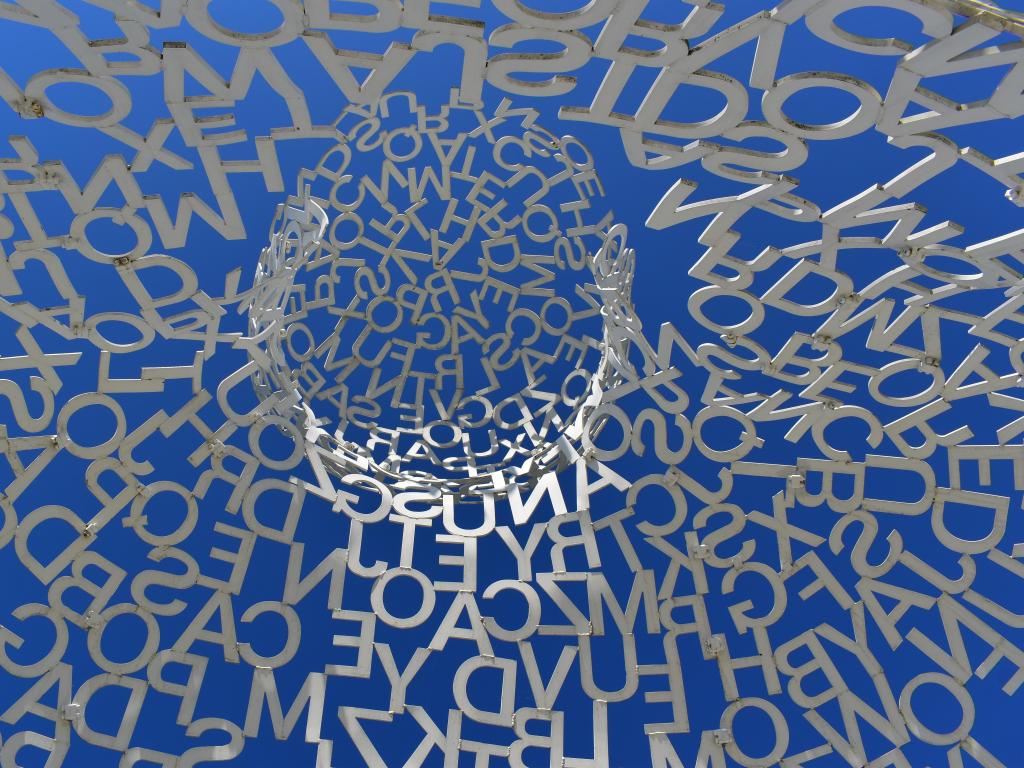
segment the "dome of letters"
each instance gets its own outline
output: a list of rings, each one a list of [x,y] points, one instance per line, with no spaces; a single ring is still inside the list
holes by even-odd
[[[331,449],[337,472],[367,469],[386,481],[423,484],[468,496],[522,481],[563,459],[579,443],[586,417],[628,363],[622,344],[633,316],[630,300],[634,252],[626,246],[626,226],[614,222],[590,151],[574,137],[556,135],[535,122],[535,115],[502,105],[493,116],[471,108],[427,110],[408,95],[394,94],[373,109],[349,107],[337,122],[339,142],[324,153],[316,167],[299,174],[300,196],[280,207],[269,245],[261,257],[250,318],[252,336],[265,340],[256,379],[258,389],[311,440]]]
[[[973,0],[0,0],[0,282],[0,768],[384,767],[423,768],[1020,768],[1024,674],[1024,15]]]

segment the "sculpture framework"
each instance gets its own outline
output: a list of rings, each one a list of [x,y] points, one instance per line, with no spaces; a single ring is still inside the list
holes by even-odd
[[[309,441],[328,471],[340,477],[363,474],[469,499],[524,484],[574,456],[603,391],[630,377],[629,336],[638,323],[630,299],[634,253],[625,246],[627,226],[609,222],[610,211],[597,210],[604,195],[589,151],[575,139],[555,136],[529,118],[473,133],[491,117],[477,110],[446,106],[430,115],[412,94],[389,94],[378,109],[347,109],[336,123],[345,139],[325,152],[316,169],[300,172],[301,197],[279,209],[280,222],[262,256],[249,309],[249,336],[264,340],[255,356],[257,388],[292,432],[293,445]],[[475,157],[500,167],[472,175]],[[392,115],[402,102],[412,110],[404,121]],[[462,112],[470,125],[460,133],[453,127]],[[341,199],[351,189],[358,190],[352,201]]]
[[[9,147],[0,161],[0,344],[1,566],[8,593],[0,609],[0,764],[183,766],[260,759],[283,741],[288,765],[667,766],[1015,766],[1021,750],[1000,716],[1019,711],[1024,669],[1022,454],[1024,155],[1008,150],[1024,108],[1024,28],[1019,15],[974,0],[790,0],[751,14],[734,3],[598,0],[556,13],[520,0],[481,2],[267,0],[276,16],[261,32],[207,0],[0,3],[0,23],[11,38],[0,71]],[[487,323],[529,301],[577,297],[600,316],[584,387],[555,407],[530,410],[549,434],[490,412],[497,458],[479,458],[464,421],[434,426],[419,410],[469,398],[428,378],[409,408],[347,400],[328,413],[308,363],[362,321],[385,339],[376,351],[350,344],[361,372],[330,373],[330,387],[365,389],[406,338],[437,345],[455,309],[415,310],[429,278],[482,284],[514,262],[548,270],[561,252],[578,265],[579,290],[499,279],[502,302],[477,309],[483,290],[455,291]],[[482,369],[516,361],[531,390],[555,354],[513,339],[519,320],[477,343]],[[448,103],[392,94],[451,49],[460,57]],[[511,222],[501,202],[519,193],[512,181],[577,189],[579,197]],[[597,202],[599,188],[618,214],[653,185],[658,191],[643,221],[628,221],[635,257]],[[642,327],[645,293],[660,280],[680,287],[672,322]],[[370,156],[381,141],[390,161],[343,182],[322,147]],[[347,324],[302,348],[301,312],[332,307]],[[407,208],[443,189],[448,175],[476,192],[439,194],[444,214],[426,225]],[[259,258],[267,212],[244,206],[255,187],[282,204],[270,245]],[[453,215],[480,228],[465,267],[446,228]],[[515,316],[552,337],[567,336],[551,305]],[[810,93],[854,104],[836,117],[803,116]],[[616,136],[615,158],[603,143],[592,164],[570,132]],[[418,155],[392,174],[419,141],[438,180],[427,184]],[[318,104],[348,104],[340,122],[320,123]],[[887,158],[888,172],[864,182],[867,157]],[[386,121],[404,103],[411,122],[390,133]],[[438,255],[407,272],[395,257]],[[679,98],[708,112],[681,121]],[[952,221],[979,200],[987,215]],[[331,232],[354,211],[364,226]],[[642,185],[598,175],[608,165]],[[347,289],[366,306],[333,303]],[[389,297],[383,276],[406,281]],[[230,262],[236,240],[250,261]]]

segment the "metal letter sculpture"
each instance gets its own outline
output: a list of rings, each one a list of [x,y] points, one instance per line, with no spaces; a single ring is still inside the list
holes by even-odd
[[[1024,765],[1019,722],[1024,711],[1024,151],[1024,17],[976,0],[785,0],[774,6],[737,0],[360,0],[0,0],[0,135],[0,631],[0,767],[416,766],[1005,768]]]
[[[473,499],[485,491],[496,493],[564,460],[563,439],[578,447],[587,415],[600,403],[601,392],[624,380],[629,368],[628,326],[639,326],[630,302],[633,252],[625,247],[627,228],[598,209],[604,196],[589,150],[571,137],[559,138],[531,120],[517,130],[515,121],[495,120],[477,110],[446,110],[435,126],[419,129],[425,113],[415,108],[406,120],[349,107],[336,124],[344,139],[324,154],[315,170],[299,173],[304,197],[282,210],[283,222],[261,260],[249,313],[251,338],[266,338],[255,355],[257,387],[278,416],[290,420],[296,445],[304,439],[329,450],[328,468],[339,477],[359,472]],[[461,133],[451,125],[460,118],[469,122]]]

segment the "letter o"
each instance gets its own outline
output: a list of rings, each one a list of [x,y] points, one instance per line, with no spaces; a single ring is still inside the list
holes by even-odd
[[[765,119],[775,127],[788,133],[805,139],[832,140],[848,138],[863,132],[874,125],[882,106],[881,97],[873,87],[862,80],[848,75],[828,72],[810,71],[786,76],[775,82],[772,88],[764,92],[762,99],[762,111]],[[798,92],[813,87],[831,88],[853,95],[859,102],[857,109],[845,118],[831,123],[821,124],[809,124],[796,121],[786,115],[782,109],[785,101]]]
[[[752,448],[758,445],[756,426],[750,417],[737,409],[727,406],[711,405],[702,409],[693,420],[692,428],[697,446],[702,454],[715,461],[724,462],[738,461],[747,455]],[[739,443],[731,448],[724,450],[713,449],[704,442],[702,435],[702,431],[705,424],[712,419],[717,417],[732,419],[740,425],[742,431]]]
[[[58,415],[56,425],[59,438],[71,454],[79,458],[98,459],[109,455],[122,441],[126,433],[126,420],[125,415],[119,404],[109,395],[92,392],[77,395],[67,402]],[[115,431],[107,440],[92,446],[86,446],[79,443],[70,436],[68,429],[70,418],[79,411],[92,405],[102,405],[115,416]]]
[[[48,69],[38,73],[29,80],[24,89],[25,96],[42,104],[45,116],[56,122],[76,127],[89,127],[98,128],[116,125],[131,113],[132,103],[130,92],[121,82],[112,77],[104,77],[96,76],[83,69]],[[111,108],[99,115],[80,115],[60,108],[47,96],[47,89],[61,83],[75,83],[92,87],[102,92],[111,102]]]
[[[85,321],[86,335],[100,349],[114,353],[130,353],[146,348],[155,337],[156,331],[150,324],[136,315],[124,312],[104,312],[93,315]],[[139,334],[139,339],[127,344],[120,344],[109,339],[99,331],[99,326],[104,324],[122,324],[130,327]]]
[[[433,611],[436,600],[435,590],[430,580],[422,573],[416,569],[398,567],[387,570],[376,579],[371,590],[370,599],[374,612],[382,621],[390,626],[401,629],[416,627],[426,621]],[[397,577],[407,577],[418,583],[422,591],[422,598],[420,606],[414,614],[405,618],[394,616],[386,607],[384,603],[384,592],[388,584]]]
[[[106,264],[114,260],[138,258],[146,254],[153,242],[152,229],[143,219],[126,209],[99,208],[77,215],[72,222],[69,231],[75,247],[82,255],[91,260]],[[116,224],[129,227],[135,235],[135,244],[127,251],[111,254],[97,248],[88,237],[86,230],[89,224],[102,219],[106,219]]]
[[[764,699],[751,697],[734,701],[724,710],[720,725],[731,730],[735,716],[742,710],[751,707],[758,709],[767,714],[772,723],[775,739],[774,744],[770,752],[762,757],[752,757],[743,752],[735,739],[726,744],[726,752],[740,765],[751,768],[761,768],[774,765],[784,757],[789,745],[789,732],[783,715],[775,705]]]
[[[742,336],[755,330],[762,324],[765,314],[764,305],[742,290],[716,285],[710,285],[701,288],[690,295],[687,304],[690,314],[704,327],[721,333]],[[749,315],[741,322],[727,326],[716,323],[706,316],[702,307],[709,301],[720,296],[727,296],[738,299],[746,304],[749,309]]]
[[[199,518],[198,505],[192,493],[178,482],[163,480],[154,482],[146,486],[147,495],[137,495],[132,501],[129,516],[124,522],[134,528],[136,535],[144,542],[154,547],[170,547],[183,542],[194,530]],[[181,497],[186,502],[186,513],[179,526],[172,532],[162,535],[151,533],[147,527],[147,516],[142,513],[153,499],[160,493],[172,493]]]
[[[249,428],[248,441],[251,452],[268,468],[279,470],[287,470],[295,467],[305,454],[305,442],[296,425],[282,416],[264,415]],[[285,459],[272,459],[264,453],[260,444],[260,438],[265,429],[272,425],[277,427],[291,438],[293,444],[291,452]]]
[[[423,142],[421,133],[413,127],[407,127],[387,132],[384,141],[383,147],[385,156],[390,160],[397,163],[403,163],[411,160],[418,156],[423,146]],[[412,142],[412,147],[410,151],[404,154],[400,154],[396,152],[393,144],[396,138],[402,137],[408,137]]]
[[[160,636],[159,625],[150,612],[132,603],[124,603],[110,607],[101,613],[99,622],[88,629],[87,646],[91,657],[101,669],[114,675],[132,674],[146,666],[159,650]],[[138,654],[131,660],[124,662],[115,662],[106,657],[102,650],[102,640],[104,632],[114,618],[129,614],[134,614],[143,621],[146,629],[146,640]]]
[[[877,402],[884,405],[903,408],[919,405],[929,402],[939,395],[945,384],[945,379],[942,369],[938,366],[922,366],[917,359],[903,359],[886,364],[875,374],[870,377],[868,383],[868,391]],[[882,383],[897,374],[919,368],[924,376],[930,376],[931,380],[925,388],[914,394],[903,396],[887,395],[881,391]]]
[[[899,708],[905,719],[909,730],[918,738],[929,744],[938,745],[949,745],[961,741],[969,734],[975,719],[975,711],[973,700],[962,685],[948,675],[937,672],[921,673],[910,680],[901,692],[899,699]],[[917,689],[926,684],[939,685],[955,697],[961,708],[961,720],[955,729],[945,733],[939,733],[924,726],[913,709],[912,698]]]
[[[333,218],[328,233],[328,238],[331,245],[341,251],[348,250],[355,247],[364,234],[364,221],[354,210],[344,210],[341,214]],[[351,220],[357,229],[350,240],[340,240],[338,234],[338,229],[340,225]],[[356,208],[362,199],[363,194],[362,187],[360,187],[360,196],[355,204]],[[337,184],[331,191],[336,192]]]
[[[215,21],[209,11],[209,6],[213,0],[189,0],[186,6],[185,15],[190,24],[208,38],[236,47],[259,48],[278,46],[295,40],[304,29],[303,8],[302,4],[296,4],[290,0],[266,0],[274,5],[280,12],[283,18],[282,22],[276,29],[255,33],[245,33],[230,29]]]
[[[546,12],[537,10],[528,6],[519,0],[494,0],[493,5],[507,17],[528,27],[565,31],[573,31],[586,28],[607,19],[618,5],[619,0],[589,0],[576,9],[558,12]]]

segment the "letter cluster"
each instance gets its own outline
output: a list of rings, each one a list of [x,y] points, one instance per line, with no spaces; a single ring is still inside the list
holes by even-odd
[[[1024,296],[1024,16],[972,0],[187,0],[0,0],[0,503],[0,768],[233,766],[555,768],[1013,768],[1024,764]]]

